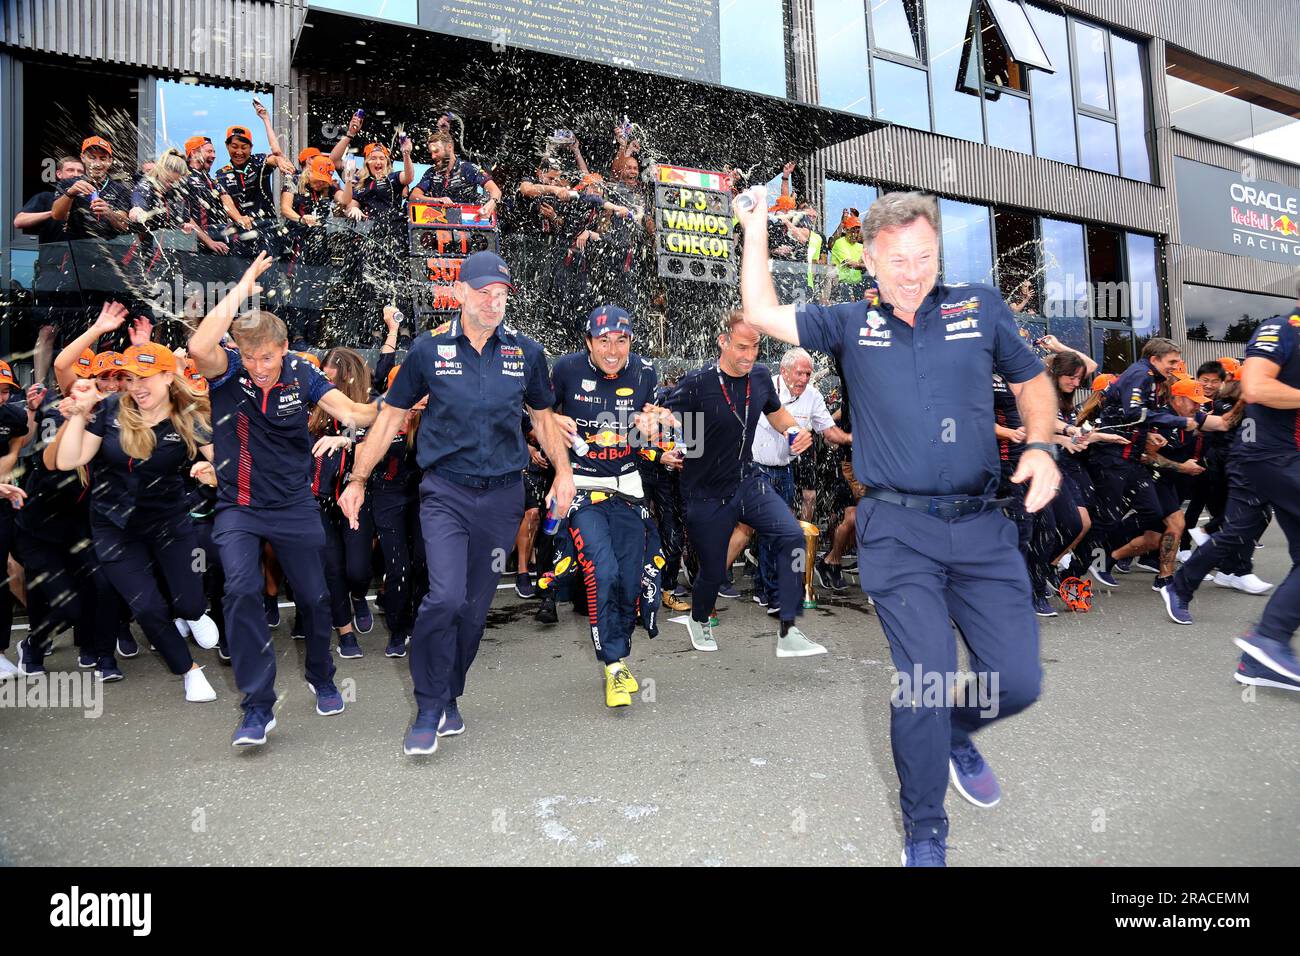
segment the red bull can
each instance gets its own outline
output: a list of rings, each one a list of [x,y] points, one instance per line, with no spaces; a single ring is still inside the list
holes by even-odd
[[[792,426],[786,430],[787,441],[792,455],[798,455],[793,449],[796,439],[801,430],[798,426]]]
[[[555,499],[553,497],[547,499],[548,506],[546,515],[542,527],[542,533],[548,536],[553,536],[557,531],[560,525],[561,517],[558,511]]]

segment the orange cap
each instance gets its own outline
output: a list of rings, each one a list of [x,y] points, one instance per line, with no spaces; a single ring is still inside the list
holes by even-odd
[[[7,362],[0,360],[0,385],[12,385],[16,384],[13,375],[11,367]]]
[[[74,374],[79,378],[88,378],[94,376],[93,365],[94,367],[95,352],[87,347],[83,352],[73,367]]]
[[[182,376],[192,389],[199,392],[206,392],[208,389],[208,383],[206,379],[199,371],[196,364],[193,359],[186,357],[182,367]]]
[[[1241,366],[1241,360],[1231,357],[1220,357],[1217,361],[1221,364],[1230,377],[1234,377],[1240,372]]]
[[[1194,399],[1197,404],[1204,404],[1209,400],[1204,392],[1203,387],[1199,381],[1190,378],[1177,380],[1171,387],[1171,395]]]
[[[211,143],[210,137],[201,135],[196,135],[185,140],[184,145],[185,154],[187,158],[206,144]]]
[[[303,351],[292,353],[316,367],[315,368],[320,369],[321,367],[320,359],[315,355],[311,353]]]
[[[134,346],[128,349],[124,355],[126,371],[142,377],[160,373],[177,371],[177,362],[175,354],[169,349],[159,343],[149,342],[141,346]]]
[[[853,216],[848,216],[843,218],[841,224],[845,229],[860,228],[861,226],[861,222],[860,218]]]
[[[229,143],[232,138],[238,137],[245,140],[251,145],[252,143],[252,134],[246,126],[238,125],[227,127],[225,142]]]
[[[1091,387],[1093,392],[1099,392],[1103,390],[1115,380],[1116,376],[1112,374],[1106,373],[1095,376]]]
[[[603,186],[604,181],[603,176],[597,173],[588,173],[581,178],[577,186],[577,190],[581,191],[592,185],[598,185]]]
[[[98,136],[91,136],[84,139],[81,145],[81,152],[84,153],[91,148],[99,148],[104,150],[111,156],[113,152],[111,144],[105,138]]]
[[[94,355],[89,375],[95,376],[124,370],[125,364],[123,354],[109,350]]]
[[[387,377],[386,389],[391,388],[396,378],[400,368],[400,365],[395,365],[390,371]]]
[[[332,181],[335,171],[335,165],[329,157],[324,155],[316,155],[309,160],[306,171],[308,178],[313,180],[327,182]]]
[[[306,147],[298,155],[298,164],[301,166],[307,163],[309,159],[322,154],[318,148],[312,147]]]
[[[768,211],[775,212],[789,211],[796,208],[796,203],[794,197],[787,195],[778,196],[773,206]]]
[[[372,142],[364,147],[363,152],[363,157],[368,159],[372,152],[377,150],[384,153],[386,156],[389,155],[389,151],[383,144],[376,142]]]

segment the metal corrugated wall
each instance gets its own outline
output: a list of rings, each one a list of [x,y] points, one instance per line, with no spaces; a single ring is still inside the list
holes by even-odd
[[[306,0],[61,0],[0,0],[0,44],[30,50],[59,54],[177,74],[224,79],[267,86],[288,84],[292,43],[305,12]]]

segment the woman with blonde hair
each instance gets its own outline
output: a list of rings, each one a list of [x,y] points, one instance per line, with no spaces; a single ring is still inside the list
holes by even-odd
[[[68,471],[93,464],[90,507],[92,539],[102,572],[125,601],[153,647],[158,650],[173,673],[183,675],[186,701],[212,701],[216,696],[173,620],[177,618],[199,624],[206,606],[201,572],[193,565],[198,543],[188,510],[183,477],[188,470],[215,481],[210,464],[192,465],[200,455],[212,460],[209,401],[182,381],[173,352],[153,342],[129,348],[125,354],[126,385],[120,392],[105,397],[90,379],[77,380],[61,409],[66,420],[58,440],[56,460],[58,469]],[[110,643],[97,639],[98,674],[106,680],[121,679]],[[217,645],[216,627],[193,627],[194,639],[205,649]],[[168,597],[159,588],[158,579],[165,581]]]
[[[314,440],[311,488],[319,505],[326,542],[323,552],[325,576],[329,592],[332,622],[339,635],[338,654],[346,659],[363,657],[356,633],[369,634],[373,627],[373,617],[366,598],[370,581],[374,531],[373,517],[368,506],[359,514],[359,528],[353,531],[338,505],[338,497],[346,487],[354,456],[354,446],[364,439],[365,429],[349,429],[318,405],[311,413],[308,426]],[[326,378],[347,397],[356,402],[366,402],[371,396],[371,371],[360,353],[348,348],[333,348],[323,357],[322,371]]]

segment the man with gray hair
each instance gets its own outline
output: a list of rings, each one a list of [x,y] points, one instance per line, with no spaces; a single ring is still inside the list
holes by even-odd
[[[999,372],[1016,396],[1029,439],[1011,482],[1030,482],[1024,508],[1036,512],[1050,501],[1061,479],[1054,460],[1055,399],[1053,384],[1019,335],[1013,317],[997,290],[985,285],[949,286],[939,281],[938,209],[934,198],[917,193],[892,193],[874,202],[863,228],[864,256],[877,287],[865,289],[864,300],[833,305],[780,305],[768,273],[763,187],[756,187],[753,206],[739,211],[745,234],[740,288],[747,318],[753,327],[777,338],[835,355],[843,369],[854,432],[853,472],[866,489],[856,515],[861,587],[874,598],[898,674],[892,698],[891,732],[905,832],[904,863],[915,866],[945,866],[948,822],[943,806],[949,776],[961,795],[979,807],[992,807],[1001,799],[998,780],[971,741],[973,732],[1029,706],[1039,694],[1038,626],[1014,525],[1000,510],[1007,502],[994,497],[1000,479],[990,378]],[[982,698],[993,692],[993,706],[980,706],[964,694],[954,701],[922,690],[958,679],[953,622],[963,635]]]
[[[833,444],[849,444],[852,436],[835,426],[819,389],[810,387],[813,369],[813,360],[806,350],[796,347],[786,351],[781,359],[779,375],[773,377],[778,399],[802,430],[818,432]],[[794,507],[796,502],[795,469],[798,463],[806,463],[811,456],[794,454],[786,435],[777,432],[766,418],[760,418],[753,443],[753,460],[788,506]],[[759,535],[758,565],[755,577],[754,600],[775,617],[779,612],[775,542],[769,536]],[[823,584],[838,590],[843,589],[823,579]]]

